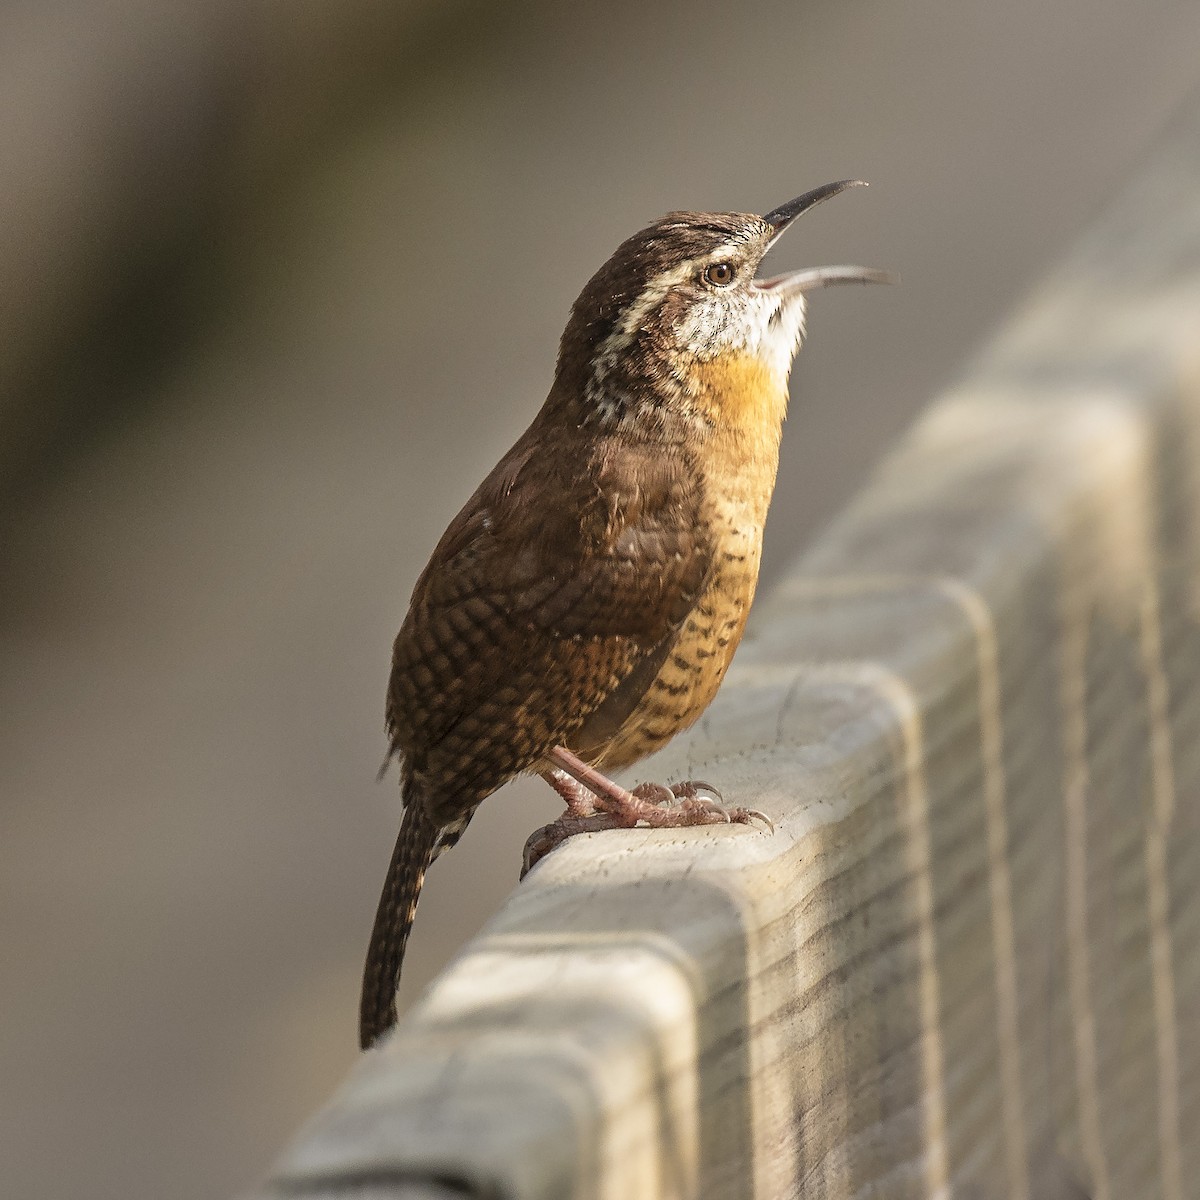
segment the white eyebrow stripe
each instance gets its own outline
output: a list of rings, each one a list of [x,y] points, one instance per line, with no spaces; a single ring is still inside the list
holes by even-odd
[[[629,346],[649,315],[662,301],[671,290],[690,276],[696,268],[695,261],[689,260],[674,267],[659,273],[649,280],[638,297],[627,306],[620,320],[599,345],[595,360],[595,375],[601,379],[611,368],[620,354]]]
[[[695,261],[709,263],[723,260],[741,253],[744,247],[735,242],[730,242],[714,248],[709,254]]]
[[[730,259],[740,259],[754,242],[762,237],[764,229],[753,224],[732,233],[727,240],[705,252],[694,255],[672,267],[662,270],[648,280],[639,295],[627,306],[614,326],[597,347],[587,388],[589,398],[595,400],[601,395],[604,381],[634,341],[650,315],[673,289],[696,274],[709,264]]]

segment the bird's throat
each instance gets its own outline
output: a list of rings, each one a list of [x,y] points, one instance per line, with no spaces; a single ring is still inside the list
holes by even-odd
[[[729,465],[742,468],[768,470],[773,484],[783,420],[788,406],[787,380],[757,356],[729,353],[694,365],[692,380],[697,389],[696,406],[704,411],[712,430],[714,448],[741,461]]]

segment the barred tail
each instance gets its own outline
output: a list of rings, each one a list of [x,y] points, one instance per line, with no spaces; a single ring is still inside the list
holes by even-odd
[[[420,796],[407,797],[401,825],[379,902],[364,969],[359,1022],[360,1045],[365,1050],[396,1023],[397,1017],[395,996],[406,946],[427,868],[437,855],[440,827],[427,816]]]

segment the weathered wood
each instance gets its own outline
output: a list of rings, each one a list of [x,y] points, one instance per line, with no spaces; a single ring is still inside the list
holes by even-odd
[[[386,1194],[389,1179],[460,1184],[469,1195],[527,1197],[1064,1197],[1181,1199],[1200,1175],[1200,570],[1200,115],[1198,111],[952,391],[933,406],[856,500],[763,606],[722,694],[699,728],[638,773],[650,777],[705,777],[776,818],[775,835],[744,829],[611,833],[574,841],[541,864],[285,1156],[266,1192],[293,1195]]]

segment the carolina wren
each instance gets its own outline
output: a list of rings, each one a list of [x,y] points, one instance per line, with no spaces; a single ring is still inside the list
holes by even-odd
[[[791,364],[804,334],[807,291],[833,284],[889,281],[887,273],[857,266],[823,267],[756,280],[761,258],[798,216],[861,181],[839,181],[811,191],[764,215],[673,212],[626,240],[583,288],[562,335],[553,385],[539,414],[452,521],[418,580],[394,649],[386,712],[391,755],[400,756],[404,815],[382,893],[365,965],[359,1039],[365,1049],[396,1022],[395,988],[425,871],[440,853],[457,843],[481,801],[516,775],[540,773],[568,803],[563,817],[530,838],[525,867],[569,833],[606,828],[744,822],[760,814],[722,806],[713,788],[697,783],[624,789],[602,775],[637,762],[696,721],[715,696],[741,637],[757,582],[764,522],[775,481]]]

